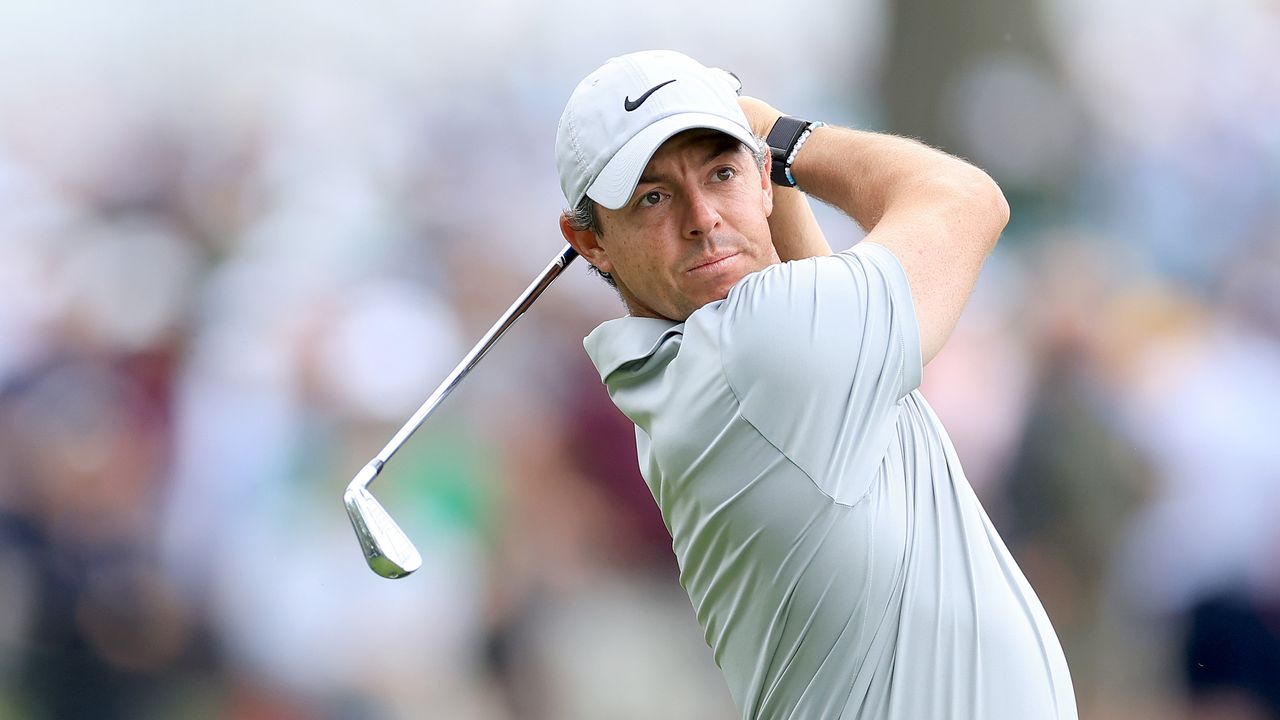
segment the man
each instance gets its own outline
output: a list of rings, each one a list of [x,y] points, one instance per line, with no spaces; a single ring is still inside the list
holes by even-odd
[[[736,98],[737,78],[676,53],[655,51],[614,58],[583,80],[568,102],[557,133],[557,163],[569,209],[559,221],[567,241],[616,287],[630,315],[598,326],[584,343],[614,402],[636,425],[639,463],[672,536],[683,585],[743,718],[1037,719],[1077,717],[1065,656],[1042,608],[974,496],[944,429],[916,389],[926,365],[946,342],[1009,210],[996,184],[977,168],[911,141],[790,119],[762,102]],[[832,255],[794,183],[843,210],[869,231],[851,251]],[[762,153],[756,134],[767,135],[770,149]]]

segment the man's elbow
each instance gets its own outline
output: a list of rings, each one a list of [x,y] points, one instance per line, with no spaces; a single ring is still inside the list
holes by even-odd
[[[975,224],[975,239],[986,243],[985,251],[989,252],[994,248],[1001,234],[1009,222],[1011,210],[1006,198],[996,181],[980,169],[974,168],[971,177],[966,181],[965,200],[969,215]]]
[[[990,194],[991,212],[994,230],[991,242],[993,246],[1009,222],[1011,215],[1011,209],[1007,199],[994,179],[986,176],[990,186]]]

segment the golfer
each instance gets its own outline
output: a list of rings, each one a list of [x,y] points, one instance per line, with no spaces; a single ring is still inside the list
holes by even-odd
[[[925,366],[945,344],[1008,217],[1007,201],[987,174],[953,157],[906,139],[833,127],[783,115],[763,102],[739,98],[737,78],[675,52],[651,51],[614,58],[581,81],[564,110],[555,142],[559,176],[569,208],[559,220],[564,237],[618,292],[630,313],[597,327],[583,342],[615,404],[635,423],[640,467],[671,534],[683,586],[743,718],[813,718],[1026,720],[1076,718],[1075,698],[1062,649],[1040,603],[976,499],[944,429],[917,389]],[[868,230],[865,240],[846,252],[832,254],[797,187],[841,209]]]

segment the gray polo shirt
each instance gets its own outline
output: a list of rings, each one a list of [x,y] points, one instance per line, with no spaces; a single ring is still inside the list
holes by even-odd
[[[865,241],[843,254],[770,266],[741,280],[724,300],[705,305],[682,323],[633,316],[603,323],[583,342],[616,405],[636,424],[639,465],[671,533],[683,585],[743,718],[825,718],[1027,720],[1077,717],[1069,673],[1059,642],[1037,598],[992,526],[965,478],[946,432],[917,389],[923,371],[918,331],[905,271],[887,248]]]

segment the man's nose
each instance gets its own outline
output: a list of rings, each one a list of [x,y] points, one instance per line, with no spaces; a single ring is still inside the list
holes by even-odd
[[[721,223],[722,219],[712,199],[700,189],[694,189],[687,192],[687,202],[685,226],[685,236],[691,239],[700,239],[715,230]]]

